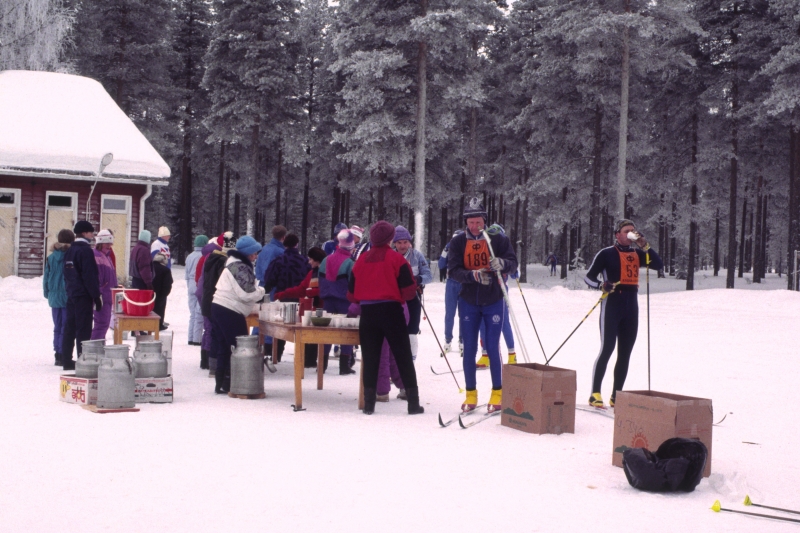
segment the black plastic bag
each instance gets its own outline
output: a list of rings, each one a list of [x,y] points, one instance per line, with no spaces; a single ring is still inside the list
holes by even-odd
[[[672,438],[661,444],[655,453],[643,448],[628,449],[623,452],[623,467],[627,478],[631,486],[640,490],[656,492],[693,491],[700,482],[708,455],[707,447],[699,440],[679,438]]]

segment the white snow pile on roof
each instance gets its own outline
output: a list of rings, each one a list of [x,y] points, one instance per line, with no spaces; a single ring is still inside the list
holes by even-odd
[[[130,119],[118,106],[98,81],[81,76],[39,71],[1,71],[0,76],[0,168],[47,176],[87,173],[95,176],[104,153],[113,153],[113,161],[103,172],[105,178],[119,177],[158,180],[169,178],[171,169]]]

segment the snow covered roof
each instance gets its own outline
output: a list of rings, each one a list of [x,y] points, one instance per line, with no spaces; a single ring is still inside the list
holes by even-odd
[[[0,174],[70,179],[95,180],[103,155],[110,152],[114,161],[103,170],[101,181],[117,181],[166,185],[171,169],[126,114],[121,110],[99,82],[82,76],[38,71],[1,71],[0,76]]]

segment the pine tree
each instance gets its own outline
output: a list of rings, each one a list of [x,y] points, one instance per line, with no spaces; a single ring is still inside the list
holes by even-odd
[[[69,35],[73,21],[73,15],[62,0],[4,0],[0,5],[0,70],[58,70],[69,66],[63,62],[64,47],[69,44]]]

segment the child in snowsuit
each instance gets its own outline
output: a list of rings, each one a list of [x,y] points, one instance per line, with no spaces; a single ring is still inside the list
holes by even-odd
[[[92,331],[91,340],[105,339],[107,333],[109,328],[113,304],[112,299],[112,293],[111,289],[118,286],[117,281],[116,271],[110,257],[110,253],[113,245],[113,236],[109,230],[102,230],[96,235],[94,255],[98,271],[98,279],[100,290],[104,303],[103,307],[99,310],[94,310],[94,326]]]

